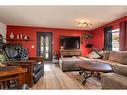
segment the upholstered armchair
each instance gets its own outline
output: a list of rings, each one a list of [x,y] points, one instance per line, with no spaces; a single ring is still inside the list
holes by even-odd
[[[30,88],[31,87],[32,87],[34,83],[36,83],[44,74],[44,70],[43,57],[28,57],[28,53],[26,49],[24,48],[19,44],[5,44],[3,47],[3,49],[7,58],[6,65],[11,66],[21,66],[23,68],[27,68],[28,71],[26,72],[25,77],[26,84],[28,84]]]

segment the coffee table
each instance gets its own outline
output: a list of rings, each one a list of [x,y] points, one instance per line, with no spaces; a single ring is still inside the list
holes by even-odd
[[[95,71],[97,73],[97,77],[100,78],[100,72],[106,73],[111,72],[113,71],[111,67],[110,66],[110,65],[102,63],[92,62],[94,63],[90,62],[89,63],[87,62],[83,62],[76,65],[81,69],[81,72],[78,73],[81,75],[83,74],[84,78],[83,82],[81,83],[84,84],[86,83],[86,79],[88,79],[90,77],[94,76]]]

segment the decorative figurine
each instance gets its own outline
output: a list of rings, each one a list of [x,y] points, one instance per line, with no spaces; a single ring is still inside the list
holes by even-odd
[[[14,35],[11,31],[10,38],[10,39],[14,39]]]
[[[29,38],[25,35],[24,38],[26,40]]]
[[[19,39],[19,35],[17,35],[17,39]]]

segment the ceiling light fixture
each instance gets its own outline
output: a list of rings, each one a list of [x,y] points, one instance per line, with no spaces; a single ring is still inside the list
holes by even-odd
[[[85,21],[80,21],[79,23],[78,21],[78,26],[80,27],[84,27],[82,28],[87,27],[88,27],[92,28],[92,24]]]

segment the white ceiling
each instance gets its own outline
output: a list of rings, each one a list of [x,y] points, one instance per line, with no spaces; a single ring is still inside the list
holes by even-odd
[[[46,6],[42,5],[44,6],[0,6],[0,22],[2,22],[8,25],[12,25],[29,26],[41,27],[54,28],[58,28],[73,29],[90,30],[91,30],[107,23],[114,20],[126,15],[127,11],[127,6],[85,6],[87,5],[81,6]],[[79,28],[77,25],[77,21],[82,19],[89,22],[93,24],[93,27],[91,28]]]

